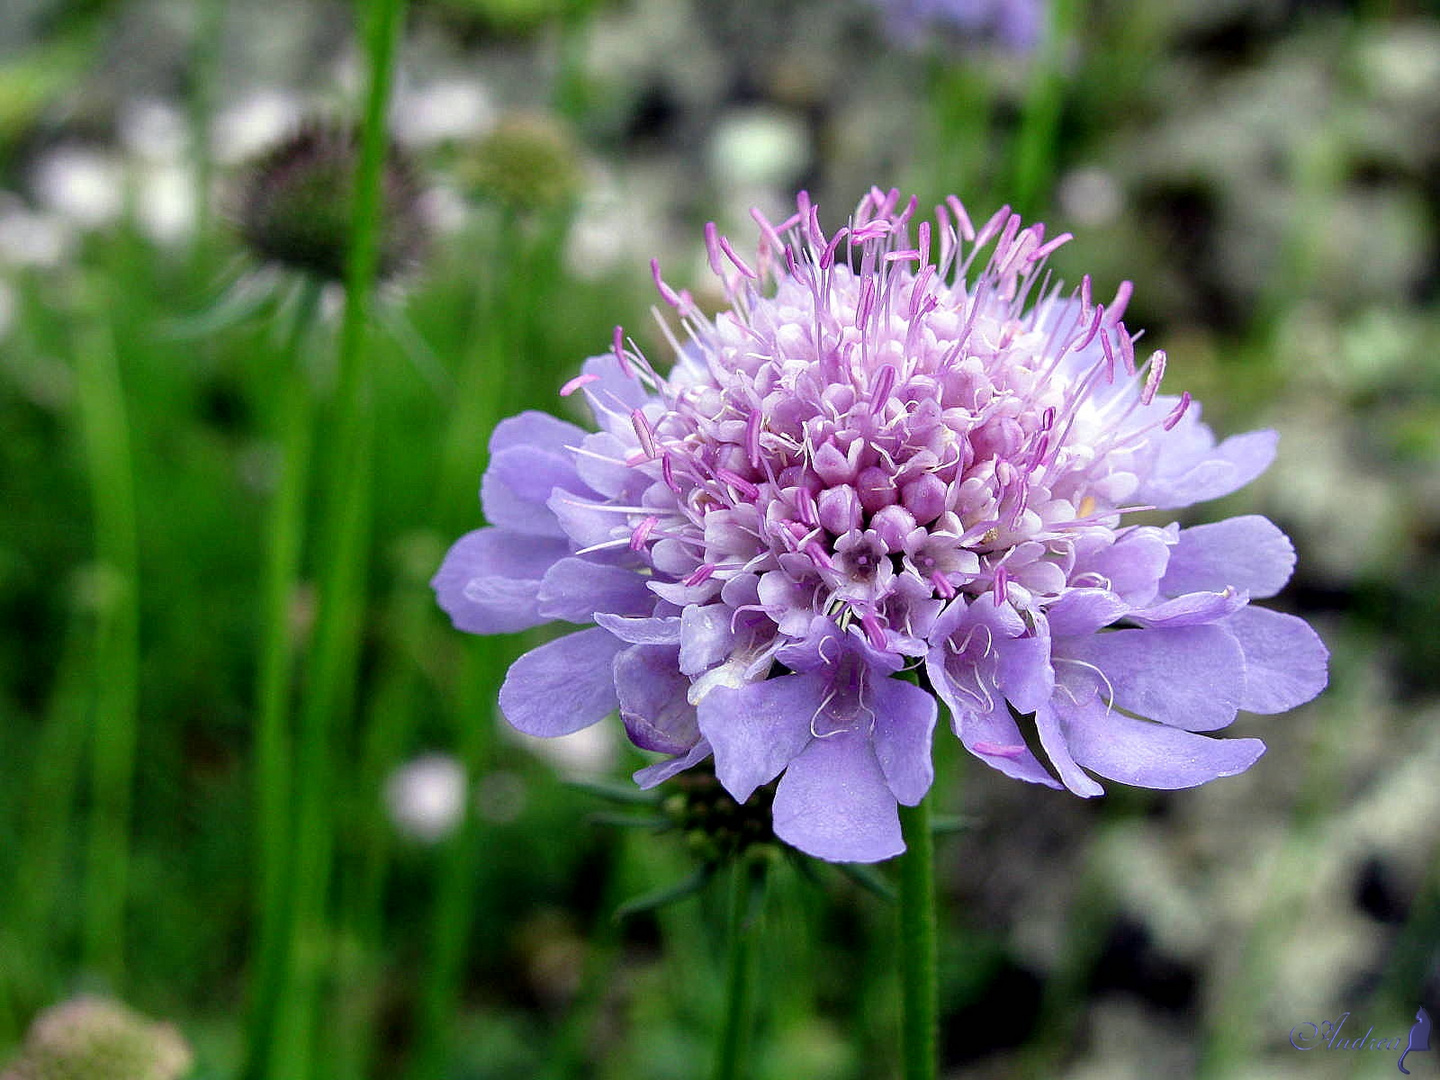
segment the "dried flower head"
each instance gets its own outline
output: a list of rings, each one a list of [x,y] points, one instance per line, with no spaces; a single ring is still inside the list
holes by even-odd
[[[21,1057],[0,1073],[0,1080],[176,1080],[189,1070],[193,1057],[187,1044],[169,1024],[156,1024],[119,1004],[96,998],[79,998],[54,1007],[37,1018],[27,1036]]]
[[[894,192],[871,191],[842,228],[827,234],[804,193],[789,219],[774,226],[757,213],[759,252],[748,261],[711,225],[706,244],[731,306],[712,319],[655,274],[658,291],[680,320],[672,371],[662,377],[617,327],[610,352],[590,359],[561,393],[586,395],[598,433],[532,411],[497,426],[481,494],[489,525],[458,540],[432,583],[458,628],[479,633],[515,631],[550,620],[598,624],[533,649],[513,664],[499,698],[508,721],[526,733],[555,736],[593,724],[617,708],[635,745],[669,756],[636,774],[649,787],[713,755],[716,776],[739,803],[776,778],[774,833],[802,851],[834,861],[877,861],[903,851],[896,803],[917,804],[932,784],[931,741],[940,698],[968,751],[1007,775],[1088,797],[1103,791],[1092,775],[1150,788],[1184,788],[1247,769],[1265,749],[1257,739],[1211,739],[1242,710],[1277,713],[1312,698],[1325,684],[1327,651],[1304,621],[1250,604],[1282,588],[1295,562],[1288,539],[1257,515],[1187,529],[1125,524],[1132,510],[1180,508],[1236,490],[1269,466],[1277,436],[1262,430],[1216,442],[1190,397],[1159,394],[1165,354],[1138,363],[1123,316],[1131,285],[1097,305],[1088,278],[1070,294],[1049,282],[1046,257],[1064,241],[1002,209],[977,229],[954,197],[924,221]]]
[[[359,134],[353,127],[310,122],[249,166],[237,192],[235,216],[240,235],[260,260],[326,281],[341,282],[345,278],[350,246],[356,176],[360,153]],[[421,185],[408,159],[393,145],[387,149],[381,183],[378,275],[382,281],[414,265],[424,247],[427,229],[420,208]]]

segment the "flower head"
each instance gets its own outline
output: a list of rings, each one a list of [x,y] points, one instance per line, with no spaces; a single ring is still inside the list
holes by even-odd
[[[1063,241],[1003,209],[978,228],[954,197],[925,221],[895,192],[871,191],[842,228],[827,234],[806,195],[778,226],[756,214],[761,243],[749,261],[711,226],[705,238],[731,306],[712,319],[656,275],[657,288],[680,322],[674,367],[662,377],[618,328],[610,352],[590,359],[561,394],[584,393],[599,430],[593,433],[537,412],[498,425],[481,494],[490,525],[459,540],[433,582],[458,628],[488,634],[555,620],[597,624],[530,651],[511,667],[499,703],[513,726],[543,736],[579,729],[617,709],[637,746],[670,755],[636,775],[648,787],[714,754],[716,775],[738,801],[778,777],[773,824],[780,839],[826,860],[875,861],[903,851],[896,803],[916,804],[932,784],[930,745],[941,698],[957,735],[974,755],[1010,776],[1088,796],[1103,790],[1090,774],[1154,788],[1187,787],[1246,769],[1264,749],[1257,739],[1210,739],[1239,709],[1278,713],[1313,697],[1325,683],[1326,650],[1301,619],[1249,606],[1283,586],[1295,561],[1288,540],[1264,518],[1246,517],[1184,530],[1125,524],[1131,510],[1183,507],[1242,487],[1270,464],[1276,434],[1263,430],[1216,443],[1191,399],[1158,394],[1165,354],[1138,363],[1123,317],[1129,283],[1107,305],[1094,302],[1088,278],[1071,294],[1048,282],[1045,259]]]
[[[352,128],[310,122],[251,164],[239,189],[235,214],[240,234],[260,260],[325,281],[340,282],[345,278],[351,240],[355,180],[360,152],[359,132]],[[420,207],[420,185],[412,166],[397,148],[389,147],[383,168],[380,199],[381,232],[377,272],[383,280],[414,264],[424,243],[426,231]]]

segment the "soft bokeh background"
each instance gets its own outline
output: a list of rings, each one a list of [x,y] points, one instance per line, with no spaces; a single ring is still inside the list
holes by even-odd
[[[943,805],[971,823],[941,843],[943,1057],[946,1076],[1321,1077],[1389,1075],[1393,1053],[1292,1048],[1291,1029],[1351,1014],[1343,1036],[1405,1037],[1418,1006],[1440,1009],[1440,18],[1422,0],[1064,0],[1037,47],[967,34],[896,36],[863,0],[414,0],[401,50],[391,125],[422,171],[431,239],[423,261],[388,287],[371,357],[378,445],[356,709],[335,743],[336,876],[326,918],[308,929],[327,971],[318,1076],[686,1078],[705,1074],[720,1010],[722,889],[616,924],[619,903],[691,872],[679,837],[593,823],[610,806],[567,780],[623,778],[638,762],[612,723],[547,746],[511,737],[485,699],[525,640],[467,638],[434,609],[427,582],[450,540],[481,522],[475,493],[493,420],[525,406],[564,411],[554,392],[621,322],[658,358],[648,260],[705,298],[703,222],[748,237],[750,205],[776,215],[805,186],[833,228],[872,182],[937,199],[953,189],[982,217],[1003,202],[1077,236],[1053,261],[1067,281],[1089,272],[1100,296],[1133,279],[1129,323],[1170,354],[1167,389],[1192,391],[1219,432],[1278,427],[1280,459],[1263,479],[1186,521],[1265,512],[1296,539],[1300,568],[1278,605],[1311,618],[1333,651],[1330,690],[1293,714],[1236,722],[1271,748],[1248,774],[1180,794],[1120,791],[1093,803],[1015,783],[946,751],[938,776]],[[182,1033],[203,1077],[237,1076],[254,961],[254,721],[264,523],[278,474],[279,383],[304,363],[324,404],[334,334],[288,357],[275,324],[273,276],[256,271],[228,227],[237,167],[309,116],[355,117],[363,77],[352,7],[290,0],[4,0],[0,39],[0,1064],[40,1010],[83,992],[111,995]],[[785,864],[773,876],[761,938],[754,1076],[822,1080],[897,1076],[893,909],[835,873],[807,879]],[[303,646],[314,606],[300,589],[291,628]],[[107,926],[94,900],[119,890],[121,922]],[[125,780],[127,717],[136,720],[133,783]],[[1409,1067],[1433,1072],[1440,1038]]]

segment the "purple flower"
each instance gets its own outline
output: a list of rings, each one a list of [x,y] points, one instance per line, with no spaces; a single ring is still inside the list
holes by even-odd
[[[1028,52],[1038,46],[1044,23],[1044,6],[1041,0],[871,0],[885,14],[887,31],[899,42],[912,46],[918,45],[929,33],[941,32],[966,39],[997,43],[1017,52]]]
[[[618,710],[635,745],[667,755],[636,775],[647,788],[713,755],[716,776],[739,802],[775,779],[774,831],[797,849],[831,860],[876,861],[902,852],[897,804],[915,805],[932,785],[931,746],[939,696],[954,732],[974,756],[1012,777],[1090,797],[1103,791],[1095,776],[1152,788],[1182,788],[1245,770],[1264,750],[1259,740],[1211,738],[1240,711],[1278,713],[1312,698],[1326,683],[1327,650],[1303,620],[1251,605],[1282,588],[1295,564],[1291,543],[1265,518],[1250,516],[1185,529],[1124,524],[1132,510],[1179,508],[1238,489],[1269,466],[1277,436],[1264,430],[1216,442],[1190,398],[1158,395],[1165,354],[1138,364],[1123,316],[1129,284],[1107,305],[1093,302],[1088,278],[1071,294],[1048,282],[1044,262],[1061,242],[1003,209],[977,230],[953,197],[925,221],[894,192],[872,191],[838,231],[827,235],[806,195],[778,226],[763,220],[753,263],[709,226],[707,251],[731,305],[713,319],[655,275],[660,294],[678,315],[674,368],[663,378],[617,329],[611,352],[589,360],[561,394],[584,393],[598,432],[534,412],[498,425],[481,493],[489,524],[454,545],[433,584],[459,629],[494,634],[555,620],[592,625],[529,651],[512,666],[499,698],[508,721],[531,735],[565,735]]]

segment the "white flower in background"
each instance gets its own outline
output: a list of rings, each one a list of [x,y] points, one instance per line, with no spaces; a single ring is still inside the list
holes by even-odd
[[[0,263],[19,268],[53,268],[63,261],[73,244],[73,228],[57,215],[33,210],[22,199],[10,193],[0,192]]]
[[[432,753],[415,758],[393,770],[385,785],[385,800],[393,823],[400,832],[414,839],[428,843],[438,842],[453,832],[462,821],[468,790],[468,784],[464,769],[458,760],[447,755]]]
[[[392,110],[391,128],[397,141],[411,148],[432,147],[446,142],[471,139],[485,133],[494,125],[496,110],[488,89],[475,79],[450,78],[421,86],[401,87]]]
[[[268,90],[253,95],[219,112],[214,119],[212,127],[212,152],[216,160],[223,164],[235,165],[251,159],[292,133],[300,125],[305,110],[296,96],[283,91]]]
[[[36,163],[30,177],[35,199],[40,205],[83,228],[96,228],[114,223],[124,210],[124,172],[121,162],[108,153],[86,147],[65,146],[46,152]]]
[[[179,164],[161,164],[142,169],[136,187],[135,213],[141,230],[154,242],[164,245],[182,243],[194,233],[197,213],[195,177],[189,168]]]

